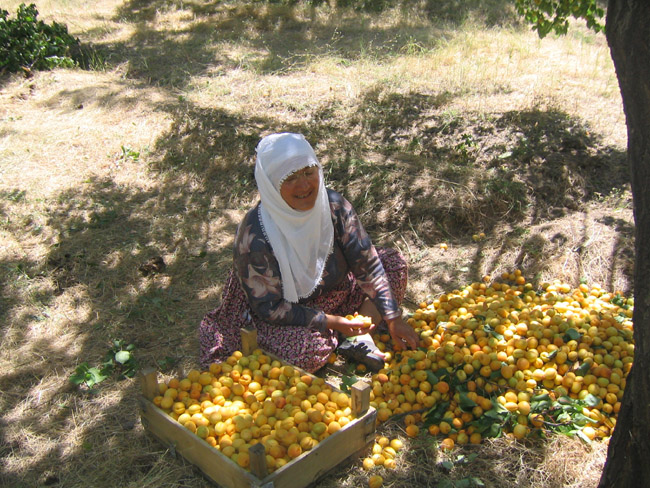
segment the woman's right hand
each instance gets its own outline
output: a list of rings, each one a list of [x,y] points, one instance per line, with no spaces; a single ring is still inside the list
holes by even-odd
[[[394,346],[395,350],[411,349],[415,349],[418,347],[419,339],[418,335],[410,325],[406,324],[400,316],[386,321]]]
[[[355,336],[367,333],[371,333],[374,329],[376,325],[366,323],[359,320],[352,320],[339,316],[326,314],[327,323],[327,327],[332,330],[336,331],[347,337]]]

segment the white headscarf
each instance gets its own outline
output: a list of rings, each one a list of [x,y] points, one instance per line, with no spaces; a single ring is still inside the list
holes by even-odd
[[[261,224],[266,237],[279,264],[282,281],[284,300],[295,303],[301,298],[308,297],[315,289],[322,277],[327,258],[332,251],[334,231],[327,193],[325,188],[322,168],[311,146],[301,134],[281,133],[264,137],[257,146],[257,154],[255,176],[261,200],[260,211]],[[313,208],[307,211],[294,210],[285,202],[280,193],[281,184],[290,174],[309,166],[318,166],[320,180],[317,199]]]

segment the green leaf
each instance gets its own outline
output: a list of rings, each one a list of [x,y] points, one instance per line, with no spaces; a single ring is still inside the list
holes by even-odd
[[[578,413],[574,415],[574,421],[581,426],[583,426],[589,423],[597,423],[599,422],[581,413]]]
[[[89,379],[91,379],[91,375],[87,372],[89,368],[87,363],[82,363],[75,368],[75,373],[71,375],[69,379],[73,384],[78,385],[84,383]]]
[[[438,377],[429,369],[426,370],[427,376],[427,380],[432,386],[438,383],[439,381]]]
[[[499,413],[510,413],[503,405],[496,400],[496,398],[492,398],[493,410],[494,410]]]
[[[500,379],[502,376],[500,368],[499,370],[493,371],[490,375],[489,379],[492,381],[496,381]]]
[[[129,351],[123,350],[118,352],[115,355],[115,361],[116,361],[121,364],[124,364],[132,358],[132,354]]]
[[[575,371],[575,375],[578,376],[584,376],[589,370],[591,366],[591,363],[587,362],[585,362]]]
[[[106,379],[107,377],[104,373],[97,368],[90,368],[88,371],[90,374],[94,383],[95,384],[99,383]]]
[[[111,362],[109,363],[104,363],[101,369],[100,368],[100,373],[106,377],[111,376],[113,373],[115,368],[113,363]]]
[[[531,398],[531,411],[535,412],[539,412],[546,409],[550,408],[552,404],[552,400],[548,394],[541,394],[543,395],[538,395]]]
[[[70,376],[69,381],[77,386],[85,382],[86,377],[83,375],[78,374],[74,374]]]
[[[472,400],[468,397],[467,393],[461,392],[459,395],[460,399],[459,403],[462,410],[466,411],[470,411],[475,407],[477,406],[477,403]]]
[[[592,408],[598,406],[601,402],[600,398],[599,398],[592,394],[588,394],[583,400],[588,406]]]
[[[161,370],[164,371],[173,367],[179,362],[179,359],[174,357],[166,356],[165,358],[157,362],[158,365]]]
[[[494,337],[499,340],[503,340],[504,338],[504,336],[502,334],[498,333],[489,325],[485,324],[484,326],[484,330],[488,332]]]
[[[573,328],[570,328],[566,330],[565,338],[566,337],[568,337],[570,341],[571,340],[575,340],[577,341],[581,339],[582,335],[577,329]],[[565,342],[569,342],[566,339]]]
[[[440,463],[440,466],[449,471],[450,471],[453,469],[454,465],[451,461],[444,461]]]
[[[123,372],[123,375],[127,377],[132,378],[135,374],[137,370],[137,367],[134,360],[131,360],[128,365]]]
[[[434,373],[438,380],[436,383],[439,381],[448,381],[448,383],[451,379],[451,374],[448,370],[444,368],[440,368]]]
[[[498,438],[502,436],[503,435],[502,426],[496,423],[494,423],[489,425],[489,427],[482,432],[482,436],[488,438]]]
[[[588,444],[591,444],[592,441],[580,430],[577,430],[575,433],[579,438]]]
[[[484,416],[486,419],[491,419],[499,421],[503,420],[502,416],[499,412],[494,409],[489,409],[491,410],[486,411],[481,418],[481,420]]]
[[[349,376],[347,375],[343,375],[341,379],[342,382],[341,387],[341,391],[348,392],[350,391],[351,386],[355,384],[360,378],[355,375]]]
[[[439,423],[442,419],[450,403],[449,401],[437,404],[433,407],[427,412],[424,415],[425,420],[424,425],[426,426]]]

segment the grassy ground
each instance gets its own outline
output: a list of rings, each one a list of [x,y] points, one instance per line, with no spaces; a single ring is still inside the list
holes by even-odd
[[[230,262],[233,233],[240,218],[256,198],[252,169],[253,150],[260,137],[274,131],[302,131],[313,144],[325,167],[329,185],[347,195],[377,244],[399,247],[410,263],[407,310],[423,299],[517,267],[534,283],[558,278],[575,285],[582,281],[629,294],[632,288],[633,222],[625,155],[626,133],[618,86],[604,37],[576,26],[567,37],[541,40],[519,23],[509,1],[431,2],[379,16],[325,7],[314,9],[238,2],[49,0],[36,4],[43,20],[62,22],[96,53],[92,70],[64,70],[0,77],[0,339],[5,353],[0,358],[0,455],[5,486],[209,486],[204,479],[145,435],[138,418],[136,380],[107,379],[92,393],[77,390],[67,380],[79,364],[99,365],[115,339],[134,344],[139,364],[170,373],[176,366],[186,370],[197,364],[197,327],[203,314],[216,305]],[[392,486],[435,486],[439,479],[464,480],[470,472],[490,486],[596,486],[606,448],[563,439],[551,445],[518,446],[503,439],[473,449],[480,454],[480,465],[457,465],[451,473],[438,468],[439,452],[423,439],[414,442],[391,477]],[[365,477],[357,463],[334,472],[321,486],[359,486]],[[145,276],[140,267],[158,255],[167,263],[164,271]],[[20,1],[5,0],[2,7],[14,13]]]

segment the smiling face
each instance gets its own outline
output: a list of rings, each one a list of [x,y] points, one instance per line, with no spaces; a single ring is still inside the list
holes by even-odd
[[[317,166],[309,166],[293,173],[286,178],[281,185],[280,189],[280,193],[285,202],[294,210],[305,211],[309,210],[313,208],[317,199],[320,180],[319,170]]]

